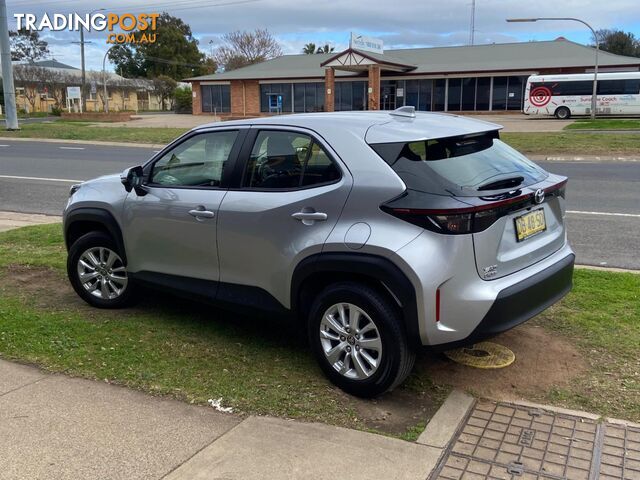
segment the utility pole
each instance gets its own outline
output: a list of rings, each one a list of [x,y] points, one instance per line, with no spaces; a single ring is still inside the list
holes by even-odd
[[[475,29],[475,19],[476,1],[472,0],[471,7],[470,31],[469,44],[473,46],[474,45]]]
[[[84,27],[80,24],[80,42],[71,42],[74,43],[79,43],[81,50],[81,89],[80,106],[81,112],[86,112],[85,95],[86,78],[85,57],[85,43],[92,43],[89,41],[85,42],[84,37]],[[104,8],[100,8],[94,10],[89,13],[89,16],[97,12],[106,10]]]
[[[18,130],[19,126],[17,116],[15,91],[11,58],[10,43],[8,29],[8,23],[6,5],[6,0],[0,0],[0,47],[1,67],[4,93],[6,130]]]

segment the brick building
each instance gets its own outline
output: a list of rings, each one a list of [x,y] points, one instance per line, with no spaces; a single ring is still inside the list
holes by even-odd
[[[234,117],[256,116],[283,113],[348,110],[390,110],[405,105],[412,105],[421,110],[458,112],[463,111],[501,111],[522,109],[526,79],[533,74],[593,72],[594,52],[592,48],[561,38],[553,41],[449,47],[386,50],[383,54],[362,51],[351,48],[339,53],[304,55],[287,55],[236,70],[186,79],[193,87],[193,114],[213,113]],[[600,71],[640,71],[640,58],[628,57],[601,52],[599,58]]]

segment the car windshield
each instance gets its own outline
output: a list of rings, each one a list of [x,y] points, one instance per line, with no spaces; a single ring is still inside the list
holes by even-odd
[[[436,194],[451,194],[461,196],[471,196],[486,195],[486,191],[499,190],[515,186],[524,186],[539,182],[546,178],[547,173],[514,149],[510,147],[496,137],[497,133],[491,132],[487,134],[426,140],[415,142],[370,145],[396,172],[410,189]]]

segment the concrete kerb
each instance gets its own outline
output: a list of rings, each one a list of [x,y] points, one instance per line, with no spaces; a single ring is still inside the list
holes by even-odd
[[[102,141],[98,141],[55,139],[31,138],[23,138],[5,137],[0,135],[0,141],[34,142],[47,143],[72,144],[82,145],[101,146],[131,147],[136,148],[160,149],[164,148],[167,144],[153,144],[143,143]]]
[[[459,390],[453,390],[449,395],[443,404],[429,422],[424,430],[417,440],[417,443],[441,449],[445,449],[449,444],[475,404],[475,398]]]

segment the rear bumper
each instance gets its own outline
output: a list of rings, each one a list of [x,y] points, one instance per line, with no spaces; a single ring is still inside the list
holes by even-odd
[[[472,344],[487,338],[492,337],[523,323],[540,313],[564,297],[572,289],[572,280],[575,258],[575,254],[570,254],[547,268],[499,292],[493,304],[481,321],[469,336],[461,340],[434,346],[436,350],[444,350]]]

